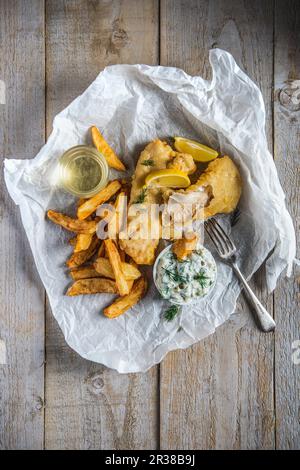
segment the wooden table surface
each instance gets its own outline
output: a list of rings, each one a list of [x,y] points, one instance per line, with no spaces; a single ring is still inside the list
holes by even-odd
[[[292,361],[293,348],[300,339],[298,284],[295,278],[283,279],[272,296],[265,293],[263,268],[251,282],[260,298],[274,316],[278,325],[275,334],[259,333],[241,295],[236,312],[215,334],[187,350],[170,353],[161,364],[144,374],[121,375],[100,365],[84,360],[68,347],[58,326],[51,313],[45,292],[37,273],[17,208],[8,195],[2,178],[0,216],[2,273],[0,277],[1,310],[0,325],[0,449],[250,449],[291,449],[300,447],[300,366]],[[300,76],[300,0],[126,0],[122,1],[72,0],[0,0],[0,78],[6,86],[6,104],[0,104],[0,154],[9,158],[31,158],[37,153],[51,132],[53,117],[83,91],[106,65],[118,63],[141,63],[177,66],[189,73],[210,78],[209,49],[219,47],[231,52],[238,63],[262,90],[266,106],[268,140],[286,196],[286,201],[295,222],[299,227],[299,189],[300,99],[294,91]]]

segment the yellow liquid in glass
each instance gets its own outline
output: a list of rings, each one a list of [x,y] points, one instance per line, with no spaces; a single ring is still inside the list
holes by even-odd
[[[70,161],[70,162],[65,169],[66,177],[65,183],[76,192],[89,192],[94,189],[98,185],[101,180],[102,175],[102,171],[100,166],[98,162],[93,158],[89,156],[80,156]]]
[[[108,166],[106,161],[102,155],[94,148],[86,146],[78,146],[70,149],[61,157],[60,162],[61,185],[69,192],[80,197],[90,197],[97,193],[106,185],[108,178]]]

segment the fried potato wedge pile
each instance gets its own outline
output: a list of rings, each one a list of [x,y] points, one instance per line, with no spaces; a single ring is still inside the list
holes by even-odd
[[[88,199],[79,199],[77,203],[77,218],[73,218],[52,210],[48,210],[47,215],[51,221],[76,234],[69,241],[69,245],[73,248],[73,252],[66,262],[72,282],[66,293],[67,296],[74,296],[106,293],[118,295],[117,299],[105,309],[105,315],[109,318],[116,318],[122,314],[139,301],[146,291],[146,281],[134,261],[120,248],[118,239],[122,221],[126,217],[127,205],[127,196],[130,191],[128,180],[119,181],[110,181],[99,193]],[[108,238],[104,240],[99,239],[96,232],[98,223],[107,215],[107,234]],[[104,203],[109,205],[113,210],[113,216],[109,217],[108,211],[105,205],[101,208]],[[119,164],[114,160],[116,169]]]

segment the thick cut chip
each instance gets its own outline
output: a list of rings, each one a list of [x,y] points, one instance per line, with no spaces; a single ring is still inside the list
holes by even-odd
[[[91,278],[103,277],[98,273],[93,266],[83,266],[85,267],[80,267],[72,269],[69,273],[71,277],[75,280]]]
[[[109,200],[121,187],[120,182],[116,180],[112,180],[107,186],[94,196],[86,201],[78,208],[77,213],[78,219],[83,220],[85,219],[94,212],[95,212],[98,206]]]
[[[99,256],[97,257],[101,257],[105,255],[105,246],[103,240],[100,244],[97,255]]]
[[[125,276],[122,269],[122,264],[120,256],[117,248],[115,244],[112,240],[108,239],[104,241],[107,254],[115,276],[116,282],[120,295],[125,295],[129,293],[129,289],[126,280]]]
[[[68,290],[66,294],[68,296],[84,295],[102,293],[110,293],[114,294],[117,293],[117,288],[115,282],[111,280],[102,278],[91,278],[87,279],[82,279],[75,281],[72,285]]]
[[[73,253],[66,263],[69,268],[72,268],[77,267],[83,264],[87,261],[94,255],[98,248],[100,241],[97,237],[98,236],[94,235],[93,239],[88,249],[75,253]]]
[[[76,246],[77,240],[77,236],[75,236],[69,239],[69,244],[74,247]]]
[[[109,306],[105,308],[103,312],[105,316],[112,319],[118,317],[124,313],[130,308],[136,304],[142,297],[145,293],[147,289],[147,283],[145,278],[142,277],[135,281],[131,290],[129,294],[119,298]]]
[[[58,212],[52,210],[48,210],[47,213],[49,219],[53,222],[72,232],[86,234],[92,234],[96,232],[96,228],[97,224],[94,220],[89,221],[83,220],[74,219],[68,216]]]
[[[104,277],[109,277],[107,278],[115,279],[115,274],[112,267],[110,262],[109,259],[102,257],[98,257],[94,264],[94,267],[97,272]],[[125,279],[128,280],[134,280],[140,277],[141,276],[141,272],[137,269],[137,267],[125,262],[121,262],[122,271],[123,271]]]
[[[92,241],[93,237],[93,235],[89,234],[78,234],[77,236],[76,243],[74,247],[74,251],[75,253],[79,252],[83,250],[87,250],[89,247]]]
[[[126,169],[124,165],[117,156],[113,150],[105,140],[101,133],[100,132],[97,127],[93,126],[91,129],[92,139],[95,146],[100,153],[102,153],[106,160],[109,166],[116,169],[120,171],[125,171]]]
[[[126,219],[127,213],[127,197],[124,192],[118,194],[116,201],[113,214],[108,223],[108,237],[112,239],[116,239],[118,234],[122,229],[124,225]]]

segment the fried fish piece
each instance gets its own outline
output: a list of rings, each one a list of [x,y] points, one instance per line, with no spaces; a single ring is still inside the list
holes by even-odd
[[[205,219],[220,213],[230,213],[236,208],[240,198],[242,190],[242,181],[239,171],[237,167],[230,157],[224,156],[209,163],[206,169],[201,175],[195,184],[186,189],[186,194],[197,191],[202,187],[206,193],[211,193],[208,204],[203,208],[203,218]]]
[[[168,163],[172,161],[175,153],[170,146],[160,140],[156,140],[149,143],[142,152],[138,160],[133,178],[128,212],[127,229],[127,233],[121,233],[119,243],[121,248],[138,264],[152,265],[155,259],[155,252],[159,242],[159,229],[160,225],[159,214],[155,214],[150,217],[148,209],[151,204],[159,204],[161,199],[161,192],[159,188],[150,188],[145,190],[144,185],[146,176],[152,171],[166,168]],[[140,206],[140,212],[137,214],[132,205]],[[151,238],[151,234],[158,232],[156,238]]]
[[[162,217],[163,223],[162,238],[182,239],[184,231],[192,229],[193,220],[204,220],[217,214],[222,213],[230,213],[235,209],[239,201],[242,189],[242,183],[239,171],[236,165],[227,155],[216,159],[208,164],[207,168],[201,175],[196,183],[183,190],[165,190],[163,194],[165,205]]]
[[[177,240],[173,243],[172,250],[175,255],[179,261],[182,261],[195,250],[197,244],[198,238],[198,236],[194,233],[189,233],[181,239]]]
[[[168,163],[167,167],[171,169],[176,169],[188,174],[192,174],[196,171],[197,167],[193,158],[191,155],[183,153],[177,153],[176,151],[176,154],[174,158]]]

